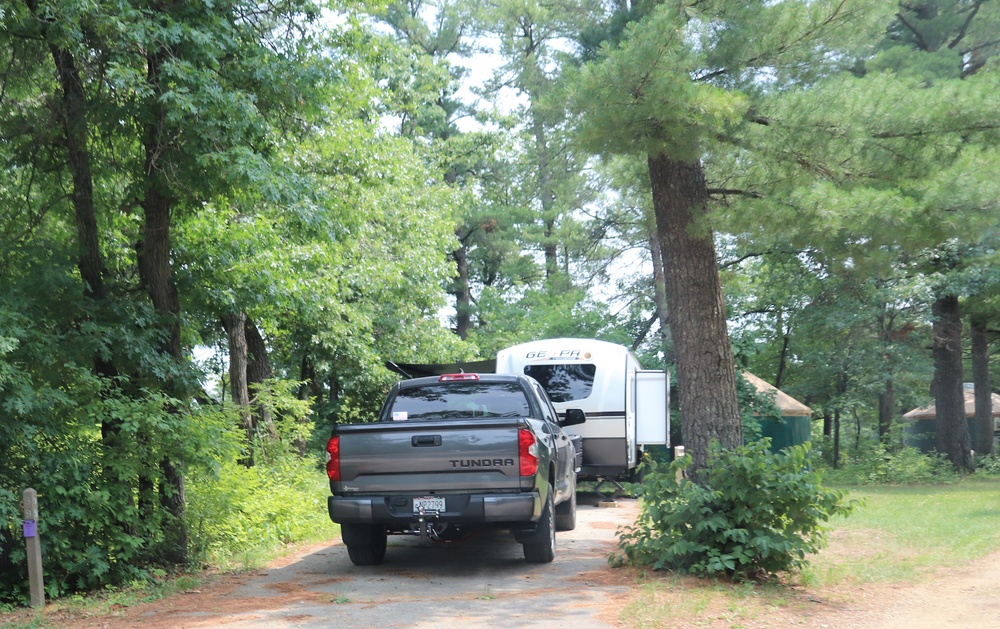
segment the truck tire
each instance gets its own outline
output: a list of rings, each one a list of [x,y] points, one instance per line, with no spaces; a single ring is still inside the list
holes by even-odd
[[[558,531],[571,531],[576,528],[577,514],[577,497],[575,483],[571,494],[571,498],[561,503],[555,507],[555,529]]]
[[[531,541],[527,541],[522,544],[525,560],[530,563],[548,563],[554,561],[556,543],[555,536],[556,532],[553,497],[554,491],[550,483],[548,490],[547,498],[535,531],[531,536]]]
[[[343,523],[341,527],[341,536],[347,548],[349,556],[353,564],[359,566],[369,566],[381,564],[384,560],[387,543],[387,534],[384,527],[366,524],[350,523]]]

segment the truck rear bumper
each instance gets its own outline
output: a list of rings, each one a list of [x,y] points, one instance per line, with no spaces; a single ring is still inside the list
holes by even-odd
[[[484,523],[493,524],[536,522],[540,516],[542,506],[538,491],[518,494],[495,494],[445,495],[446,507],[441,513],[414,514],[412,497],[400,496],[370,497],[355,497],[331,496],[328,500],[328,511],[333,522],[340,523],[366,523],[405,526],[422,517],[430,521],[470,524]]]

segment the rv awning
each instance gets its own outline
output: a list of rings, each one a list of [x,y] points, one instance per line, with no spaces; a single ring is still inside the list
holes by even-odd
[[[386,361],[385,366],[392,371],[408,378],[412,378],[457,373],[494,373],[496,369],[496,359],[487,360],[440,364],[420,364],[398,363],[391,361]]]

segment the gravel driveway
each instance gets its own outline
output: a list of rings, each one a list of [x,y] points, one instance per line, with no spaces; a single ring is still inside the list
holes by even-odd
[[[634,500],[619,499],[609,506],[599,506],[596,495],[580,494],[577,529],[557,534],[557,557],[551,564],[530,564],[524,561],[521,546],[507,533],[486,533],[460,542],[422,544],[418,538],[391,536],[384,565],[373,567],[354,567],[344,546],[337,540],[281,560],[256,573],[230,576],[202,589],[131,608],[114,620],[105,617],[95,626],[155,629],[170,627],[295,628],[346,627],[352,628],[423,627],[447,628],[500,627],[597,629],[617,626],[618,610],[630,590],[626,575],[608,567],[607,555],[615,549],[615,529],[634,520],[638,509]]]

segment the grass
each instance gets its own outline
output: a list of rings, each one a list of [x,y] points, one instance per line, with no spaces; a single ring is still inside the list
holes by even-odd
[[[970,479],[957,484],[933,486],[869,487],[849,489],[849,498],[864,500],[865,505],[849,518],[834,522],[830,548],[820,554],[805,575],[805,579],[815,579],[817,584],[835,584],[842,581],[859,582],[894,582],[918,580],[934,567],[958,565],[990,553],[1000,548],[1000,484],[998,479]]]
[[[640,629],[659,627],[727,627],[732,628],[810,624],[811,615],[831,603],[848,605],[860,586],[870,584],[918,583],[931,577],[936,568],[957,566],[1000,550],[1000,479],[986,479],[968,479],[956,484],[895,487],[843,487],[849,498],[865,502],[852,516],[832,521],[828,547],[811,559],[808,569],[775,582],[735,584],[715,579],[700,579],[667,573],[636,572],[636,588],[619,618],[626,627]]]

